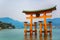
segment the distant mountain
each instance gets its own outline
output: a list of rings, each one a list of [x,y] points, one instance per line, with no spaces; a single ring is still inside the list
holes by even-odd
[[[7,23],[9,23],[13,25],[17,28],[23,28],[24,27],[23,22],[17,21],[7,17],[3,17],[5,18],[0,18],[0,21]]]
[[[52,19],[47,19],[47,21],[52,21],[52,25],[55,26],[60,26],[60,18],[56,18]]]
[[[24,28],[24,23],[16,20],[10,19],[12,18],[5,17],[4,18],[0,18],[0,21],[7,23],[11,23],[13,25],[17,28]],[[52,21],[52,25],[55,26],[60,26],[60,18],[56,18],[52,19],[47,19],[47,21]]]
[[[52,21],[53,25],[58,26],[60,26],[60,18],[56,18],[52,20],[53,22]]]

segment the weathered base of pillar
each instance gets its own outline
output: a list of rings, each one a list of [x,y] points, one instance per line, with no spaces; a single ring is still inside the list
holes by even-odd
[[[50,31],[49,35],[52,35],[52,31]]]
[[[40,37],[42,37],[42,34],[40,34]]]
[[[50,33],[51,35],[52,31],[48,30],[47,33],[44,31],[40,32],[39,30],[40,35],[42,35],[42,33],[46,34]]]
[[[30,35],[32,35],[33,31],[31,29],[30,31]]]
[[[31,30],[26,30],[25,32],[24,30],[24,35],[27,35],[27,33],[30,33],[30,35],[33,35],[33,31],[34,32],[36,36],[37,34],[37,30],[29,31]]]
[[[27,31],[25,29],[24,31],[24,35],[27,35]]]

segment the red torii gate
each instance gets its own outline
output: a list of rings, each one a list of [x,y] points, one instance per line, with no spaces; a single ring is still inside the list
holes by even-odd
[[[25,17],[28,19],[30,19],[30,26],[29,24],[30,28],[30,33],[31,35],[33,31],[32,28],[33,24],[32,23],[33,18],[43,18],[44,20],[44,31],[46,35],[47,33],[47,27],[46,18],[51,18],[52,15],[47,16],[49,15],[45,15],[49,13],[50,13],[55,10],[56,10],[56,6],[43,10],[39,10],[31,11],[23,11],[23,13],[27,14],[25,15],[30,15],[30,17]],[[40,25],[40,35],[42,32],[42,25]],[[25,26],[25,30],[23,31],[27,32],[26,28]],[[43,16],[39,15],[42,14],[43,14]],[[35,15],[37,16],[32,16]],[[26,26],[26,24],[24,25]],[[25,21],[25,23],[26,23],[26,22]],[[52,30],[52,29],[51,28],[51,30]]]

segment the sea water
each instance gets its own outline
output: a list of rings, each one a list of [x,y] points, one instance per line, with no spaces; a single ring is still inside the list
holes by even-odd
[[[24,37],[24,29],[2,29],[4,30],[0,30],[0,40],[25,40]],[[60,40],[60,29],[53,29],[52,32],[52,39],[50,40]],[[37,35],[37,39],[35,40],[40,40],[39,37],[39,35]]]

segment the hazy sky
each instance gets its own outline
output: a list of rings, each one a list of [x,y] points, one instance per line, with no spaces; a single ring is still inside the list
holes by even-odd
[[[57,7],[56,6],[57,10],[53,12],[52,13],[52,18],[56,18],[59,17],[60,19],[60,0],[0,0],[0,18],[3,17],[7,17],[11,18],[15,20],[21,21],[25,21],[26,19],[26,15],[23,13],[21,12],[24,10],[38,10],[52,7],[52,6],[56,5]]]

